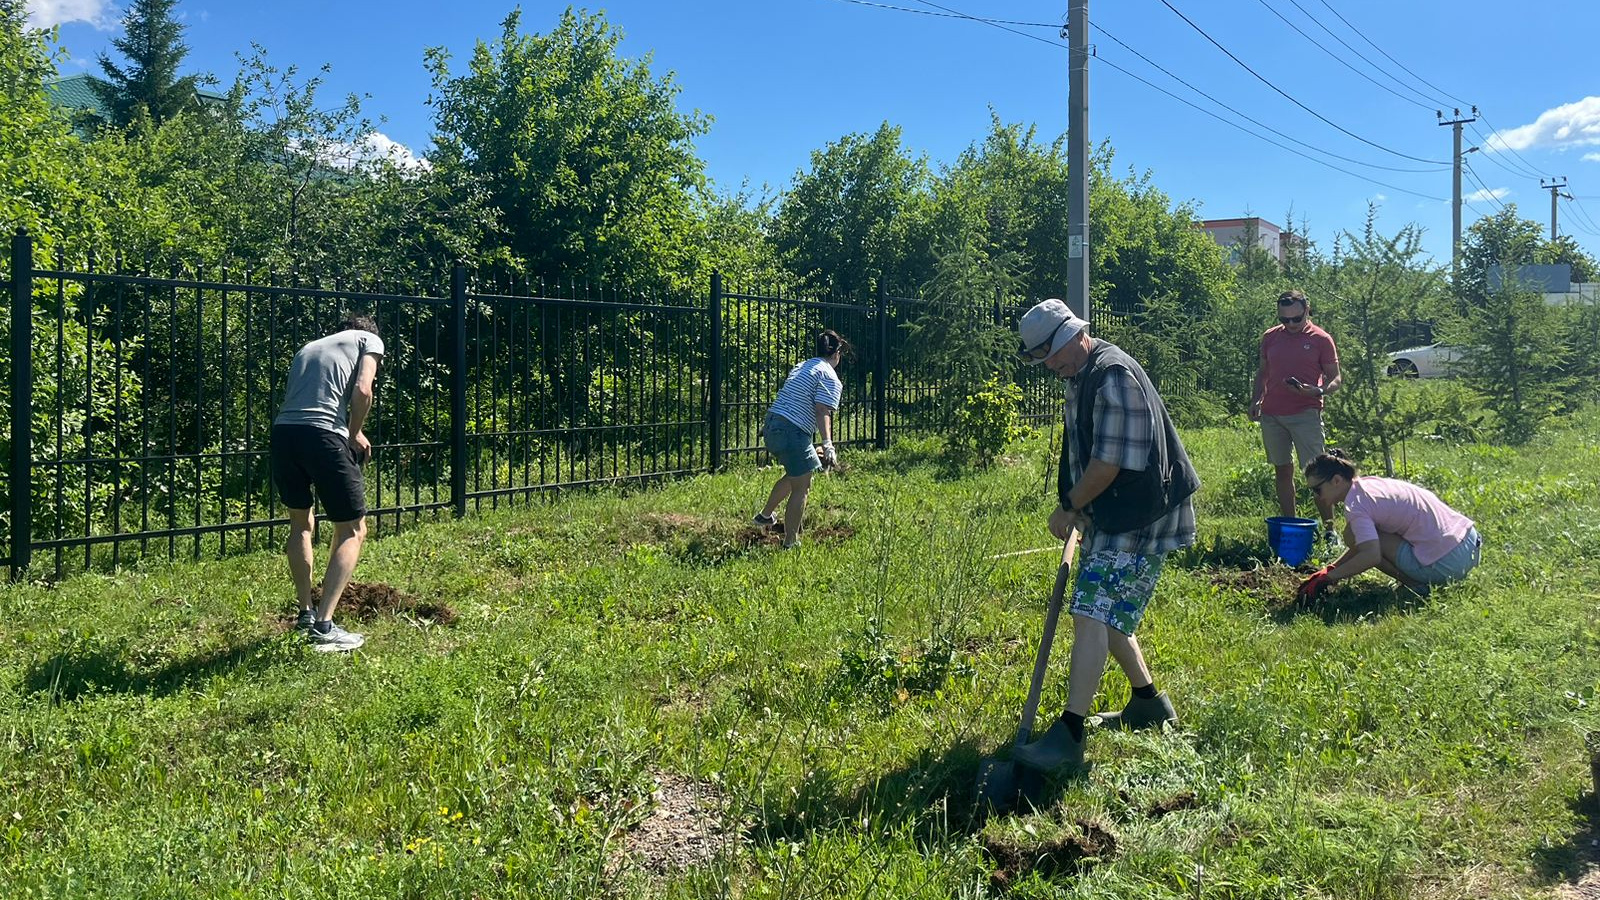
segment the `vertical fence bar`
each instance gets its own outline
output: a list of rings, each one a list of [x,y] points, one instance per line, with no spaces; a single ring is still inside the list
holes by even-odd
[[[876,299],[877,350],[874,383],[874,402],[876,445],[878,450],[888,449],[887,401],[889,370],[889,332],[887,295],[885,286],[879,282]]]
[[[709,361],[709,470],[715,472],[720,468],[722,453],[722,379],[722,298],[723,288],[721,272],[713,271],[711,278],[709,309],[710,322]]]
[[[452,268],[451,299],[452,367],[451,380],[451,489],[455,518],[466,516],[466,459],[467,455],[466,426],[466,303],[465,268],[459,261]]]
[[[12,371],[11,435],[12,453],[10,463],[11,519],[10,550],[11,576],[17,579],[31,564],[31,499],[32,335],[33,251],[31,238],[25,230],[19,230],[12,239],[12,296],[11,347]]]

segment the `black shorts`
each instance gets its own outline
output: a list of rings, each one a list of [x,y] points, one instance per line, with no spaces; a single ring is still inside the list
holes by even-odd
[[[363,478],[356,450],[348,439],[334,432],[307,425],[274,425],[271,433],[270,458],[273,480],[283,504],[291,509],[310,509],[314,506],[313,489],[321,502],[324,517],[334,522],[349,522],[363,518],[366,513]]]

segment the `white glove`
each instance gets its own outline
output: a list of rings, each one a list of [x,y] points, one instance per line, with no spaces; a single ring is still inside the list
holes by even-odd
[[[822,462],[825,469],[833,469],[837,467],[838,463],[838,457],[834,445],[830,440],[823,443],[823,457]]]

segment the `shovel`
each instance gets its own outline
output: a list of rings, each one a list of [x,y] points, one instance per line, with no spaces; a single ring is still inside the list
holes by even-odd
[[[1075,528],[1064,543],[1027,698],[1012,749],[1026,745],[1031,739],[1053,642],[1072,565],[1079,542],[1079,532]],[[1003,811],[1012,807],[1019,795],[1031,792],[1032,785],[1020,784],[1016,763],[1011,760],[1001,760],[990,757],[980,761],[977,779],[977,795],[983,808],[990,811]],[[1040,776],[1028,769],[1024,778],[1035,783]]]

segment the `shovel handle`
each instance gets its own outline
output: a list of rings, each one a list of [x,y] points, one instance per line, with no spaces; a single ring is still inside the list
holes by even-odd
[[[1072,565],[1079,545],[1080,533],[1075,526],[1064,542],[1033,673],[1029,692],[1017,734],[1016,746],[1025,745],[1031,738],[1055,634]]]

